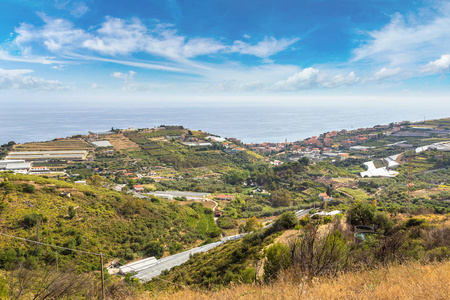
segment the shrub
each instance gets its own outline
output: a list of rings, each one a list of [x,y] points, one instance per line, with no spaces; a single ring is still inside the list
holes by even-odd
[[[68,209],[68,214],[70,219],[73,219],[75,217],[76,213],[76,211],[73,206],[69,206]]]
[[[145,254],[148,256],[153,256],[157,258],[158,259],[162,257],[164,253],[164,249],[160,242],[154,241],[152,241],[145,246]]]
[[[279,227],[286,229],[294,228],[298,223],[298,220],[294,212],[285,212],[276,220],[274,226]]]
[[[290,255],[292,259],[292,263],[295,267],[296,272],[300,272],[299,276],[304,276],[313,277],[328,274],[334,274],[344,268],[350,253],[350,248],[347,244],[347,242],[343,237],[341,232],[337,230],[331,231],[323,236],[320,235],[318,231],[318,226],[308,225],[305,229],[305,234],[301,239],[291,242],[290,247]]]
[[[30,184],[25,184],[23,187],[23,192],[32,194],[33,193],[37,190],[36,189],[34,185]]]
[[[385,212],[377,212],[373,220],[373,223],[377,225],[379,229],[384,229],[388,230],[393,228],[394,224],[394,223]]]
[[[291,262],[290,257],[290,253],[289,255],[290,250],[288,246],[280,243],[276,243],[267,249],[266,254],[267,259],[264,265],[264,279],[266,282],[276,278],[278,274],[281,270],[285,269],[289,266]]]
[[[334,219],[330,216],[324,216],[323,219],[323,223],[326,224],[331,223],[333,220]]]
[[[35,213],[31,214],[25,215],[21,222],[21,225],[25,228],[30,228],[35,226],[43,217],[43,215],[42,214]]]
[[[446,260],[450,258],[450,250],[446,247],[437,247],[427,252],[427,258],[431,261],[442,261]]]
[[[412,218],[410,219],[405,222],[405,226],[409,228],[410,227],[420,226],[421,225],[426,223],[426,221],[427,220],[423,219]]]
[[[218,227],[222,228],[223,229],[232,229],[237,227],[238,225],[237,221],[229,217],[222,217],[218,219],[217,222]]]
[[[255,280],[256,274],[255,269],[252,267],[250,267],[240,271],[241,282],[244,283],[251,283]]]

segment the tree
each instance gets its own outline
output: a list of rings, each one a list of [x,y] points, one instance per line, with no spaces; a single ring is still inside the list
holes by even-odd
[[[310,162],[310,160],[306,157],[302,157],[298,162],[302,164],[304,166],[308,166]]]
[[[253,216],[254,217],[249,218],[246,223],[244,227],[244,231],[246,232],[250,232],[255,231],[260,228],[262,227],[261,223],[259,222],[257,218]]]
[[[373,220],[375,215],[376,207],[375,207],[368,203],[360,201],[355,201],[348,212],[349,219],[349,223],[353,225],[369,225],[373,223]]]
[[[158,259],[162,257],[164,253],[164,249],[160,242],[154,241],[152,241],[145,246],[145,254],[148,256],[153,256],[157,258]]]
[[[68,214],[70,219],[73,219],[75,217],[76,213],[76,211],[73,206],[69,206],[68,209]]]
[[[394,223],[389,217],[386,212],[377,212],[374,217],[373,222],[374,224],[378,225],[378,228],[388,230],[393,228],[394,224]]]
[[[288,206],[292,203],[292,198],[290,192],[286,189],[280,189],[271,193],[269,200],[272,206],[277,207],[284,206]]]
[[[97,186],[97,187],[102,185],[104,181],[104,179],[99,175],[94,175],[90,177],[87,181],[88,184],[91,185]]]
[[[225,182],[230,184],[235,185],[239,184],[244,181],[250,176],[250,172],[246,170],[238,171],[240,170],[231,170],[224,175],[224,180]]]
[[[43,217],[44,216],[42,214],[34,213],[31,214],[25,215],[21,222],[21,225],[25,228],[30,228],[35,226]]]
[[[36,189],[34,185],[30,184],[25,184],[23,188],[23,191],[26,193],[30,193],[30,194],[34,193]]]
[[[331,197],[332,195],[332,184],[328,185],[330,186],[327,186],[326,194]]]
[[[275,222],[275,226],[280,227],[284,229],[288,229],[293,228],[298,224],[298,220],[294,212],[284,212]]]

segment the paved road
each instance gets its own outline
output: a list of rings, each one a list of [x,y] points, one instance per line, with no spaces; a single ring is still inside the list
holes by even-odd
[[[142,282],[146,282],[160,275],[165,270],[169,270],[174,267],[182,264],[188,261],[193,254],[198,253],[206,252],[227,242],[228,241],[237,240],[248,234],[246,233],[235,235],[222,238],[220,241],[195,248],[170,256],[157,260],[147,259],[148,263],[143,263],[146,259],[136,262],[120,267],[121,273],[132,272],[137,272],[132,278],[137,278]],[[310,209],[296,211],[295,213],[298,219],[308,214],[311,209]],[[271,227],[274,224],[272,223],[263,228]]]

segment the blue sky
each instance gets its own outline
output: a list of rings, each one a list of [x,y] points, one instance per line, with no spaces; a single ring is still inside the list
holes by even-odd
[[[403,99],[433,95],[446,97],[450,82],[445,75],[450,72],[450,5],[449,1],[333,0],[281,0],[275,1],[257,0],[209,0],[189,1],[161,0],[109,1],[91,0],[1,0],[0,5],[0,101],[31,97],[80,98],[99,99],[100,95],[109,99],[167,97],[175,99],[220,97],[246,99],[261,97],[268,99],[311,97],[337,97],[388,96]]]

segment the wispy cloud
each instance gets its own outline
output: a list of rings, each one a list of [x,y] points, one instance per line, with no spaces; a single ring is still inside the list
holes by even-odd
[[[31,55],[33,56],[23,55],[19,56],[15,55],[11,55],[9,54],[4,50],[0,48],[0,60],[9,61],[19,62],[32,63],[43,64],[47,65],[56,64],[67,64],[71,62],[59,60],[55,60],[55,57],[43,56],[37,56]]]
[[[383,68],[376,72],[370,77],[367,79],[374,81],[382,81],[391,78],[395,77],[403,73],[403,69],[401,68],[397,68],[391,69],[387,68]]]
[[[336,88],[342,86],[347,86],[355,84],[360,80],[353,71],[347,75],[343,74],[332,75],[325,73],[320,72],[318,69],[312,68],[306,68],[301,71],[296,73],[284,80],[280,80],[271,86],[271,89],[278,91],[282,90],[289,91],[309,89],[317,87],[326,88]]]
[[[48,17],[45,13],[37,13],[45,23],[42,27],[35,27],[32,25],[26,23],[22,23],[15,31],[17,36],[12,42],[22,50],[27,48],[29,52],[30,47],[37,46],[32,43],[42,43],[47,49],[53,53],[68,52],[78,47],[89,35],[84,30],[73,27],[75,26],[69,21],[64,19]]]
[[[263,40],[253,45],[249,43],[238,40],[239,41],[235,41],[228,51],[237,53],[242,54],[253,55],[262,58],[267,58],[279,52],[286,50],[290,46],[300,40],[297,38],[293,38],[289,39],[283,38],[278,40],[273,37],[265,37]]]
[[[284,38],[266,37],[261,41],[252,44],[240,41],[234,41],[230,45],[214,38],[200,37],[189,38],[185,35],[180,35],[172,24],[157,23],[150,27],[137,18],[126,19],[106,17],[104,22],[95,30],[88,31],[75,27],[73,23],[65,19],[50,17],[43,13],[38,13],[45,24],[38,27],[24,23],[15,29],[16,36],[12,43],[22,51],[26,50],[30,52],[35,48],[42,47],[54,54],[89,55],[98,54],[111,57],[123,56],[128,57],[140,53],[147,53],[156,58],[162,58],[182,64],[201,68],[202,64],[194,63],[192,59],[202,56],[235,53],[251,55],[262,58],[268,58],[286,49],[298,40],[297,38],[288,39]]]
[[[440,55],[446,52],[450,49],[450,4],[444,4],[438,12],[426,17],[412,14],[407,17],[398,13],[393,16],[389,24],[378,30],[367,32],[369,40],[353,51],[354,55],[353,62],[364,60],[372,61],[378,63],[386,63],[392,66],[396,66],[417,65]]]
[[[25,69],[18,69],[8,70],[0,69],[0,89],[27,89],[50,90],[60,90],[65,88],[59,81],[55,80],[47,80],[43,78],[37,77],[28,76],[24,76],[24,74],[28,74],[33,72],[33,70]]]
[[[186,73],[190,73],[191,71],[184,68],[178,67],[172,65],[167,63],[163,64],[156,62],[141,61],[133,59],[119,59],[107,58],[95,56],[87,55],[69,54],[67,55],[63,55],[64,58],[76,60],[80,61],[91,61],[89,60],[95,61],[108,62],[110,63],[135,67],[152,70],[157,70],[173,72]]]
[[[81,17],[89,11],[89,9],[87,5],[83,2],[77,2],[76,4],[75,2],[71,10],[71,15],[77,18],[79,18]]]

